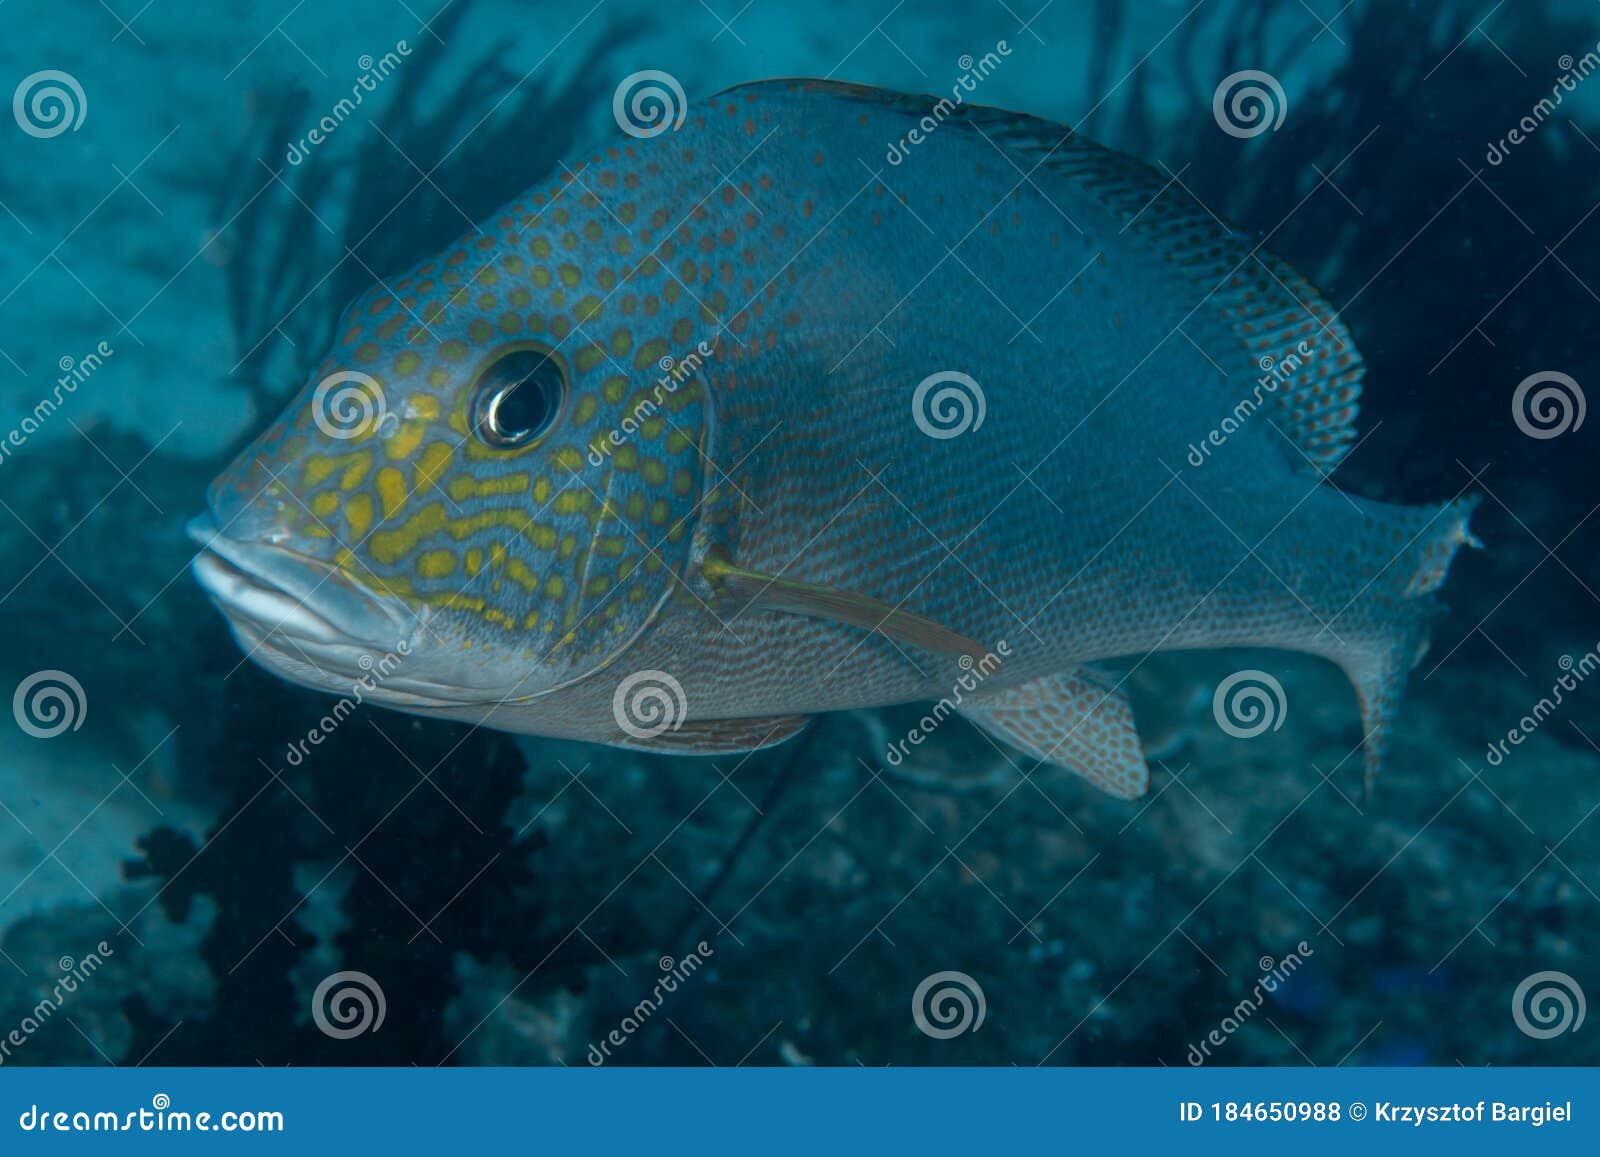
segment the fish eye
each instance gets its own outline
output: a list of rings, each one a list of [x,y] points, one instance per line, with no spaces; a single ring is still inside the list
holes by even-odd
[[[560,410],[566,391],[566,374],[562,363],[554,352],[543,348],[521,348],[505,354],[488,365],[479,375],[472,404],[474,429],[485,444],[497,448],[515,448],[527,445],[550,427]]]

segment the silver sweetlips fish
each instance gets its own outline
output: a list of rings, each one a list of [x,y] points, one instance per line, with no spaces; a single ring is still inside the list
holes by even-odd
[[[1471,499],[1422,509],[1348,496],[1321,479],[1351,445],[1363,367],[1344,323],[1311,284],[1149,169],[1051,122],[975,106],[948,108],[901,167],[882,168],[882,149],[935,110],[933,100],[817,80],[736,87],[704,102],[677,132],[618,140],[508,205],[451,249],[353,303],[315,379],[210,488],[193,570],[253,659],[293,682],[342,693],[387,655],[367,698],[396,708],[519,732],[690,754],[755,750],[795,735],[815,713],[943,698],[962,684],[961,713],[1034,759],[1068,768],[1120,798],[1144,793],[1149,774],[1126,695],[1090,663],[1162,650],[1251,645],[1311,652],[1338,663],[1358,691],[1370,778],[1453,554],[1466,541]]]

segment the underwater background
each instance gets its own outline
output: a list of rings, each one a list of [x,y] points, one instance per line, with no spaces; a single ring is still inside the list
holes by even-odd
[[[1283,0],[964,0],[593,2],[10,0],[0,11],[0,90],[15,92],[0,160],[0,687],[14,709],[0,718],[0,1060],[5,1064],[1597,1064],[1600,1047],[1584,996],[1600,990],[1600,747],[1600,616],[1600,419],[1583,419],[1600,370],[1600,8],[1587,0]],[[1480,493],[1475,549],[1456,560],[1431,649],[1414,673],[1377,792],[1363,794],[1355,699],[1333,666],[1282,652],[1167,654],[1138,667],[1130,688],[1153,770],[1149,796],[1124,803],[1047,769],[1025,780],[968,724],[953,720],[896,767],[882,753],[922,717],[921,706],[825,717],[792,743],[745,757],[690,760],[495,733],[364,707],[325,726],[336,699],[289,686],[247,662],[190,576],[185,526],[217,471],[305,380],[352,296],[438,249],[584,145],[617,135],[613,95],[635,73],[668,73],[689,103],[748,79],[809,75],[943,94],[992,53],[972,100],[1051,118],[1158,166],[1311,278],[1344,314],[1369,365],[1359,445],[1334,476],[1350,492],[1410,504]],[[1271,674],[1279,719],[1255,736],[1219,725],[1215,689],[1242,668]],[[1240,72],[1271,107],[1254,121],[1218,98]]]

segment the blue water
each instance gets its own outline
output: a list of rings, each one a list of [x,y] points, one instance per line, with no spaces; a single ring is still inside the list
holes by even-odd
[[[0,690],[16,697],[0,728],[0,1060],[7,1064],[758,1064],[762,1065],[1257,1064],[1572,1065],[1600,1061],[1585,994],[1600,993],[1600,690],[1582,682],[1600,644],[1599,419],[1583,419],[1600,374],[1592,336],[1600,312],[1600,15],[1584,0],[1175,2],[701,4],[237,0],[213,6],[11,0],[0,7],[0,79],[16,96],[0,127]],[[508,736],[364,708],[294,757],[335,703],[248,664],[186,570],[205,484],[306,379],[349,298],[442,246],[581,146],[619,136],[612,96],[633,73],[668,73],[690,105],[743,80],[811,74],[913,92],[945,92],[990,58],[971,100],[1053,119],[1143,159],[1310,277],[1343,313],[1369,364],[1358,445],[1334,483],[1391,502],[1484,496],[1428,654],[1415,670],[1377,793],[1362,794],[1356,705],[1336,670],[1271,651],[1157,657],[1128,678],[1153,777],[1145,800],[1120,803],[1063,774],[1021,779],[977,731],[952,721],[896,767],[880,755],[921,716],[914,706],[820,720],[805,745],[707,762]],[[1225,734],[1212,714],[1212,689],[1243,668],[1266,670],[1286,695],[1283,725],[1253,740]],[[1254,86],[1265,108],[1229,109],[1229,82]]]

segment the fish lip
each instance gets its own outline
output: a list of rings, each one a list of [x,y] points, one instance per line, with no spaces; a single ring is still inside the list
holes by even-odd
[[[229,621],[248,625],[254,633],[264,636],[279,633],[300,643],[323,647],[369,646],[390,649],[414,637],[419,621],[391,600],[382,599],[350,580],[334,566],[265,539],[234,538],[226,533],[209,513],[201,513],[185,525],[188,538],[202,548],[191,563],[192,574]]]

